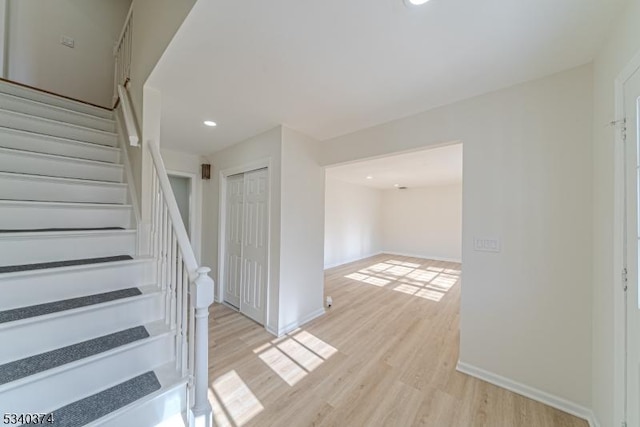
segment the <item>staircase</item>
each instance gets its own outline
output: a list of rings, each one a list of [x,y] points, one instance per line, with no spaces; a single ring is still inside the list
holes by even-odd
[[[155,426],[172,419],[171,425],[181,425],[188,407],[187,376],[176,367],[176,331],[167,318],[166,291],[157,284],[157,258],[137,256],[137,223],[127,184],[118,124],[112,112],[6,82],[0,82],[0,414],[52,414],[55,426],[103,425],[108,426]]]

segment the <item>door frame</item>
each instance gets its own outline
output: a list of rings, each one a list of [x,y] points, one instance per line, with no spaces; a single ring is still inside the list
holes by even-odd
[[[266,289],[264,325],[265,329],[269,330],[269,320],[271,297],[270,293],[271,287],[271,263],[272,255],[271,251],[272,237],[272,232],[271,221],[273,185],[272,178],[272,163],[271,158],[266,158],[238,166],[225,169],[219,172],[218,219],[218,273],[216,290],[215,295],[216,302],[224,303],[224,283],[225,273],[226,233],[227,178],[230,176],[249,172],[260,169],[267,168],[268,190],[267,201],[268,205],[267,214],[267,238],[268,242],[267,249],[267,287]]]
[[[614,246],[613,250],[614,316],[614,385],[614,415],[619,421],[627,420],[626,407],[627,396],[626,361],[626,337],[629,332],[626,330],[628,301],[627,294],[624,290],[623,269],[627,266],[626,251],[626,223],[627,217],[626,190],[626,147],[622,132],[618,131],[620,123],[625,119],[625,104],[624,87],[626,83],[636,72],[640,72],[640,52],[638,52],[617,77],[615,81],[615,120],[610,124],[616,128],[614,151]]]
[[[167,176],[175,176],[190,179],[189,210],[189,235],[196,259],[200,264],[201,260],[201,210],[198,208],[201,206],[202,194],[201,184],[197,174],[191,172],[187,172],[175,170],[167,170]]]

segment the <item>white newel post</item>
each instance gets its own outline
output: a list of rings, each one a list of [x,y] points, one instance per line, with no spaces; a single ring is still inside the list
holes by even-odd
[[[192,305],[195,309],[195,353],[194,370],[193,374],[194,378],[194,404],[192,408],[192,426],[197,427],[208,427],[212,426],[212,408],[208,398],[208,320],[209,314],[208,309],[214,300],[214,282],[207,274],[212,270],[207,267],[201,267],[197,269],[198,276],[192,285],[191,300]]]

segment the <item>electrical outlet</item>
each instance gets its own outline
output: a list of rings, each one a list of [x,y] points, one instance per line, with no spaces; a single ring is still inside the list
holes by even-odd
[[[73,38],[66,36],[62,35],[64,36],[61,36],[61,44],[70,48],[74,48],[75,46],[75,41]]]
[[[480,238],[474,237],[474,251],[490,252],[494,252],[496,253],[501,251],[501,243],[499,239],[495,237],[485,238],[487,237]]]

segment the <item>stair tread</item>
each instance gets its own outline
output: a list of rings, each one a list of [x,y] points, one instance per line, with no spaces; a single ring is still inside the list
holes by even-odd
[[[58,124],[65,126],[79,129],[100,134],[106,134],[110,136],[117,136],[117,133],[113,131],[107,131],[99,129],[81,125],[71,123],[59,120],[47,118],[32,114],[19,112],[4,108],[0,107],[0,111],[16,115],[28,117],[43,121],[50,122]],[[11,128],[14,129],[22,129],[18,128]]]
[[[48,139],[54,140],[65,143],[75,144],[88,146],[93,148],[104,149],[110,151],[119,151],[121,147],[116,147],[92,142],[73,139],[41,133],[30,130],[12,128],[4,126],[0,126],[0,131],[4,132],[17,133],[27,134]]]
[[[82,359],[102,353],[149,337],[149,333],[143,325],[121,331],[89,340],[11,362],[0,366],[0,385],[8,383]]]
[[[134,287],[103,293],[68,299],[47,303],[17,308],[0,312],[0,324],[59,312],[84,307],[136,296],[142,295],[142,291],[138,288]]]
[[[81,178],[76,178],[64,177],[30,173],[18,172],[9,172],[0,170],[0,176],[3,176],[21,178],[43,181],[66,182],[79,184],[94,185],[102,185],[110,187],[127,187],[126,183],[110,181]]]
[[[16,95],[0,92],[0,97],[5,97],[7,98],[19,100],[23,102],[39,105],[53,110],[61,111],[88,118],[89,119],[94,119],[98,121],[102,121],[111,123],[115,123],[115,120],[112,118],[106,118],[92,114],[74,110],[60,106],[47,103]]]
[[[71,231],[69,232],[80,231],[106,231],[127,230],[122,227],[97,227],[95,228],[54,228],[32,229],[0,229],[0,234],[13,233],[31,233],[64,232]]]
[[[80,259],[60,261],[39,263],[21,265],[5,266],[0,267],[0,273],[9,273],[33,270],[38,270],[61,267],[75,266],[80,265],[104,263],[108,262],[128,260],[133,260],[133,257],[126,255],[121,255],[117,256]]]
[[[52,154],[35,151],[24,150],[20,149],[4,147],[0,146],[0,151],[7,151],[16,153],[23,154],[27,153],[28,155],[63,160],[65,160],[82,163],[89,163],[98,166],[102,166],[113,167],[122,169],[125,166],[119,163],[114,163],[105,161],[88,159],[76,157],[65,156],[56,154]]]
[[[61,427],[72,427],[83,426],[130,404],[150,394],[160,390],[161,385],[153,370],[143,374],[105,390],[75,402],[53,411],[54,421],[55,425]]]

